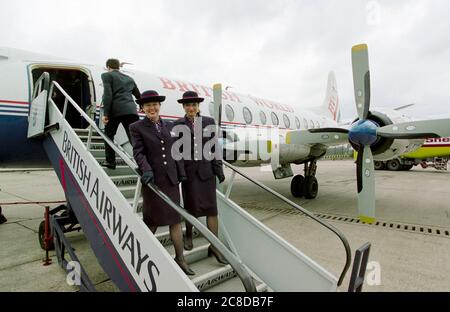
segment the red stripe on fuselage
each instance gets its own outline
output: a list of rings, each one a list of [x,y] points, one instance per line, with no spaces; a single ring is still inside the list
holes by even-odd
[[[422,145],[423,148],[427,148],[440,147],[450,147],[450,144],[434,144],[432,145]]]
[[[0,99],[0,103],[11,104],[27,105],[29,105],[29,102],[16,101],[4,100]]]

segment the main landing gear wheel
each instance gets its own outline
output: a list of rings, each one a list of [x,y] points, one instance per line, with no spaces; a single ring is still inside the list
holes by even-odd
[[[404,171],[408,171],[412,169],[413,167],[413,165],[402,165],[402,170]]]
[[[383,162],[381,161],[374,161],[374,169],[377,170],[384,170],[385,168],[385,166]]]
[[[386,165],[387,169],[391,171],[399,171],[401,169],[401,165],[399,160],[397,159],[391,159],[393,160],[389,160]]]
[[[303,197],[304,193],[304,186],[305,178],[301,175],[296,175],[291,181],[291,193],[294,197],[299,198]]]
[[[304,194],[306,199],[315,199],[318,193],[318,183],[317,179],[313,176],[310,176],[305,179],[304,190]]]

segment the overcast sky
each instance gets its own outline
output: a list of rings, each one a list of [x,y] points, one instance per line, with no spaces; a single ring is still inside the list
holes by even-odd
[[[396,107],[416,102],[416,106],[404,112],[416,117],[450,113],[450,2],[443,0],[398,0],[394,1],[336,0],[303,1],[295,0],[228,0],[224,1],[208,0],[132,0],[82,1],[66,0],[12,1],[0,0],[0,46],[24,49],[102,65],[108,57],[116,57],[134,64],[131,68],[156,74],[211,85],[219,81],[225,86],[232,86],[234,91],[278,101],[298,107],[320,105],[323,101],[328,71],[335,70],[341,103],[343,118],[355,117],[350,51],[353,44],[368,43],[372,83],[372,106]],[[144,90],[153,86],[139,86]]]

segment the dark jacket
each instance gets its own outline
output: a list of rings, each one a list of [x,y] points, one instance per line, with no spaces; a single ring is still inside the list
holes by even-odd
[[[103,83],[104,91],[103,96],[104,116],[112,118],[124,115],[137,114],[137,109],[136,104],[132,97],[133,94],[138,100],[140,97],[140,92],[134,80],[130,77],[117,70],[113,70],[113,71],[101,74],[101,78]]]
[[[215,125],[214,119],[206,116],[198,116],[197,124],[201,124],[202,128],[200,133],[201,138],[196,138],[194,135],[194,130],[192,127],[192,123],[185,117],[175,121],[174,126],[183,125],[190,129],[191,151],[189,159],[185,159],[180,164],[181,168],[181,172],[185,172],[188,179],[196,175],[202,180],[207,180],[214,176],[220,176],[224,174],[223,169],[222,160],[214,158],[212,160],[208,160],[203,153],[207,143],[211,144],[212,143],[211,139],[215,137],[215,131],[207,131],[206,127]],[[207,146],[206,151],[212,159],[210,151],[214,155],[215,149]],[[182,132],[177,138],[182,138]],[[217,143],[217,139],[213,142]],[[180,152],[184,152],[182,148]]]
[[[154,123],[146,117],[130,125],[130,131],[133,148],[133,155],[141,171],[144,172],[149,170],[153,171],[156,185],[164,184],[164,179],[169,179],[172,184],[175,185],[179,183],[178,167],[180,164],[173,159],[171,151],[174,140],[171,136],[171,130],[173,126],[173,122],[162,121],[162,129],[160,134],[156,129]]]

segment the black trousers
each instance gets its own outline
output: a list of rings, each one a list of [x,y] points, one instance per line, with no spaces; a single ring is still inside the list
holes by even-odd
[[[129,125],[139,120],[139,115],[129,114],[131,115],[124,115],[116,117],[110,118],[109,121],[105,126],[105,133],[107,137],[114,141],[114,137],[117,131],[118,127],[121,122],[125,130],[129,140],[131,141],[129,130]],[[106,162],[111,164],[115,164],[115,153],[113,149],[109,145],[105,143],[105,154]]]

